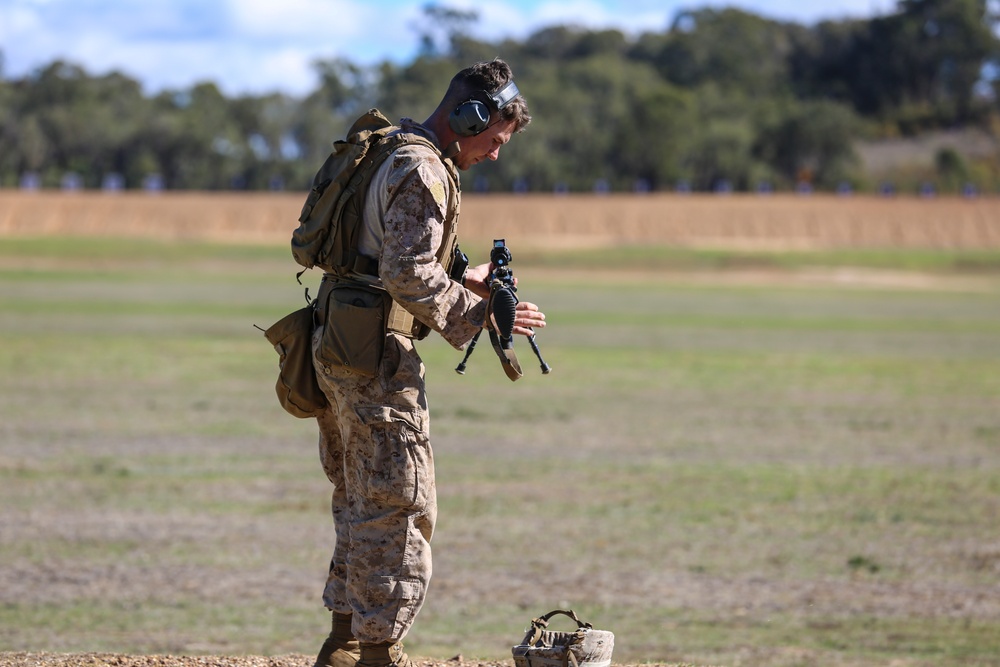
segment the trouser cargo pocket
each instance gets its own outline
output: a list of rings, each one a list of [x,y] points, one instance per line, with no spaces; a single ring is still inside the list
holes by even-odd
[[[433,470],[433,460],[426,433],[421,424],[418,416],[410,412],[386,406],[358,406],[355,411],[370,431],[369,443],[372,449],[365,458],[363,476],[369,498],[385,505],[417,511],[423,510],[434,493]]]

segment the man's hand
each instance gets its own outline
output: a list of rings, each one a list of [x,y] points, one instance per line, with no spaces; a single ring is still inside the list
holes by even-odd
[[[520,301],[516,304],[515,319],[513,333],[526,336],[532,336],[535,328],[545,328],[545,316],[534,303]],[[467,269],[463,282],[465,288],[484,299],[490,299],[490,289],[487,281],[494,268],[491,262]],[[518,280],[514,277],[514,285],[516,286]]]
[[[484,299],[488,299],[490,290],[486,281],[490,274],[493,266],[489,263],[487,263],[467,269],[463,281],[463,286],[478,296]]]
[[[512,334],[517,334],[527,336],[533,336],[535,328],[542,328],[546,327],[545,316],[538,308],[535,304],[527,302],[517,302],[515,308],[515,316]],[[495,330],[498,326],[495,318],[495,314],[491,313],[490,316],[491,325]]]
[[[529,302],[519,301],[516,305],[515,320],[513,333],[528,336],[533,335],[536,328],[543,328],[546,326],[544,313],[541,312],[535,304]]]

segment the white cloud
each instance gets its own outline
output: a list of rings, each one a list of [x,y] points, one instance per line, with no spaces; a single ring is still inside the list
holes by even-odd
[[[215,80],[226,93],[262,93],[280,89],[293,94],[303,94],[316,85],[312,64],[317,59],[341,56],[365,64],[413,54],[418,36],[401,21],[388,20],[369,0],[224,0],[216,3],[199,0],[148,0],[135,4],[118,0],[5,0],[0,3],[0,49],[4,54],[5,76],[22,76],[59,58],[79,64],[95,75],[117,70],[141,80],[148,91],[186,87],[198,81]],[[395,14],[401,19],[407,17],[405,12]]]
[[[213,80],[228,94],[269,92],[279,90],[301,95],[315,86],[313,60],[343,57],[359,64],[373,64],[386,59],[401,61],[410,60],[418,49],[419,31],[428,28],[420,0],[0,0],[0,48],[4,56],[4,76],[20,77],[59,58],[83,65],[90,73],[99,74],[115,69],[141,80],[148,91],[187,87],[198,81]],[[679,7],[725,6],[735,4],[768,17],[808,22],[823,18],[870,15],[891,10],[895,0],[826,0],[817,3],[798,0],[666,0],[498,0],[486,4],[478,0],[452,0],[448,6],[479,12],[479,20],[473,27],[473,34],[483,40],[521,39],[546,26],[572,24],[590,29],[617,28],[629,34],[665,29]]]
[[[533,22],[542,25],[571,24],[591,29],[615,28],[630,33],[664,29],[670,10],[665,8],[674,3],[656,3],[657,7],[647,7],[650,3],[637,2],[626,11],[611,9],[608,4],[591,0],[575,0],[570,2],[548,2],[540,4],[533,14]]]
[[[339,0],[321,2],[306,0],[227,0],[232,21],[229,38],[234,51],[241,52],[243,73],[229,78],[227,86],[241,90],[261,92],[268,89],[266,82],[280,82],[281,89],[297,94],[311,90],[316,83],[312,65],[315,60],[342,57],[360,64],[371,64],[388,59],[413,56],[418,37],[405,20],[410,12],[383,12],[371,2]],[[244,48],[251,43],[255,48]]]
[[[311,42],[321,41],[336,36],[339,30],[365,25],[371,14],[370,5],[342,0],[323,2],[308,0],[227,0],[226,5],[233,22],[233,32],[243,36],[277,40],[293,38]]]
[[[528,2],[491,3],[484,6],[480,3],[474,3],[466,1],[454,5],[479,11],[480,19],[473,32],[482,40],[495,40],[508,37],[522,39],[541,29],[557,25],[564,25],[591,29],[614,28],[629,34],[665,29],[672,11],[668,8],[675,3],[653,2],[629,2],[627,11],[620,9],[621,3],[613,3],[600,0],[571,0],[567,1],[551,0],[542,3]]]

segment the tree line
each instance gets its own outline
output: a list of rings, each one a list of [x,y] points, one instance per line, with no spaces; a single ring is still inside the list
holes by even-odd
[[[392,119],[406,115],[421,120],[432,111],[452,74],[472,62],[501,56],[511,64],[534,118],[525,135],[508,144],[501,161],[476,166],[464,188],[482,191],[710,190],[874,188],[853,149],[861,139],[914,136],[940,129],[978,127],[994,136],[1000,129],[1000,54],[995,3],[984,0],[901,0],[893,12],[868,19],[829,21],[809,25],[771,20],[739,9],[696,9],[679,13],[665,29],[630,37],[617,30],[589,30],[565,26],[546,27],[521,40],[484,41],[468,36],[477,14],[428,4],[428,27],[421,36],[422,51],[409,62],[362,66],[343,58],[315,62],[318,86],[302,97],[277,94],[227,97],[211,82],[145,96],[140,82],[117,72],[95,76],[72,62],[56,61],[23,78],[0,78],[0,187],[29,183],[44,187],[70,186],[189,189],[306,189],[331,146],[362,111],[378,106]],[[944,189],[973,178],[990,187],[1000,180],[998,159],[989,157],[971,165],[966,157],[947,151],[938,156],[935,174]]]

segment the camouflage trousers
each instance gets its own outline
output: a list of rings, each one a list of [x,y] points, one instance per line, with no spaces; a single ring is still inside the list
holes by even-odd
[[[429,419],[424,388],[424,367],[410,339],[390,334],[386,339],[383,358],[376,378],[364,378],[345,369],[316,367],[318,380],[331,405],[318,419],[320,457],[326,475],[333,484],[332,505],[336,541],[323,597],[325,605],[334,612],[353,613],[353,633],[362,642],[400,641],[407,633],[424,601],[432,570],[430,544],[437,511],[433,458],[429,440]],[[314,333],[313,350],[317,350],[323,326]]]

